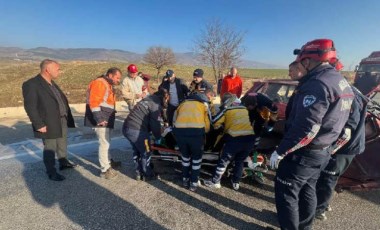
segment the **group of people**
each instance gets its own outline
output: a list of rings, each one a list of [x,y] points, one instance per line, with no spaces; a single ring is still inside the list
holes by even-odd
[[[269,98],[260,94],[246,95],[240,100],[242,92],[242,81],[234,67],[230,69],[230,74],[223,79],[221,94],[222,105],[219,112],[213,111],[212,99],[215,95],[211,84],[204,79],[204,72],[201,68],[193,71],[193,80],[189,87],[171,69],[167,70],[157,92],[149,91],[149,77],[139,77],[137,66],[132,64],[127,67],[127,75],[122,81],[122,71],[114,67],[91,82],[87,88],[85,126],[93,127],[99,141],[99,159],[101,176],[107,179],[114,178],[117,174],[113,169],[120,166],[120,162],[112,160],[109,153],[110,137],[110,130],[114,127],[116,99],[114,85],[122,84],[122,97],[128,103],[129,113],[124,122],[122,131],[133,147],[133,160],[135,164],[136,180],[149,180],[157,178],[151,164],[151,144],[161,139],[162,124],[166,123],[171,127],[181,154],[183,186],[195,192],[199,184],[199,175],[206,136],[209,131],[218,133],[223,144],[220,157],[212,178],[203,182],[207,187],[220,188],[221,177],[230,163],[234,160],[232,186],[235,190],[239,190],[239,182],[242,176],[244,161],[257,144],[263,124],[276,121],[277,109]],[[328,39],[318,39],[307,43],[299,50],[295,50],[296,60],[289,65],[289,77],[299,82],[286,108],[286,123],[284,137],[270,158],[270,166],[277,170],[275,180],[275,197],[278,219],[282,229],[310,229],[315,216],[325,219],[332,193],[339,177],[347,168],[355,155],[364,151],[364,126],[366,102],[364,97],[346,81],[339,71],[341,64],[337,58],[333,41]],[[75,167],[75,164],[67,160],[67,127],[75,127],[74,122],[67,99],[54,81],[59,75],[60,67],[56,61],[47,59],[41,62],[41,73],[23,84],[24,105],[33,127],[35,137],[42,138],[44,145],[43,158],[48,176],[51,180],[59,181],[65,178],[55,170],[55,153],[57,153],[61,170]]]
[[[183,101],[197,99],[209,104],[213,93],[213,86],[203,78],[204,73],[202,69],[196,69],[193,74],[193,80],[188,88],[182,79],[177,78],[173,70],[167,70],[158,91],[154,93],[148,83],[150,76],[139,72],[136,65],[132,64],[127,67],[127,76],[122,80],[122,71],[115,67],[108,69],[106,73],[91,81],[87,88],[86,99],[86,107],[84,121],[85,126],[92,127],[99,141],[98,152],[101,176],[107,179],[114,178],[117,174],[114,168],[119,167],[121,163],[112,159],[109,153],[110,143],[110,131],[114,128],[116,109],[115,111],[116,99],[115,86],[121,84],[122,97],[126,101],[130,112],[124,123],[123,134],[132,144],[136,166],[136,178],[151,178],[155,176],[149,166],[150,160],[150,132],[159,140],[161,133],[161,124],[164,119],[168,125],[173,127],[173,118],[177,109]],[[57,61],[46,59],[40,63],[40,73],[35,77],[23,83],[24,107],[31,121],[35,137],[42,138],[44,145],[43,158],[49,180],[61,181],[66,178],[57,172],[55,165],[55,153],[57,153],[59,164],[59,169],[62,170],[77,167],[67,159],[67,128],[76,127],[66,96],[54,81],[60,76],[60,66]],[[208,115],[209,108],[207,106],[207,119],[212,117]]]
[[[338,179],[348,167],[355,155],[364,151],[365,141],[364,123],[366,114],[366,100],[360,92],[349,84],[339,71],[342,67],[336,55],[336,51],[333,41],[329,39],[317,39],[307,43],[300,49],[293,51],[297,56],[296,60],[289,65],[289,75],[291,79],[299,82],[287,105],[285,130],[283,138],[276,150],[272,154],[270,160],[271,167],[277,169],[275,180],[275,197],[278,219],[281,229],[311,229],[314,218],[327,219],[325,212],[331,210],[329,203]]]

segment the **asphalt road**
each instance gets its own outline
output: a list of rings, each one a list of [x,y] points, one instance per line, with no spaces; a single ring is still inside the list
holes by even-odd
[[[42,144],[31,137],[31,132],[28,120],[24,118],[14,118],[0,119],[0,229],[264,229],[268,226],[278,229],[273,191],[273,172],[266,174],[266,185],[258,185],[249,179],[244,179],[238,192],[231,189],[228,179],[224,179],[221,190],[212,190],[202,186],[194,193],[182,188],[180,177],[180,165],[169,162],[155,162],[155,170],[159,172],[162,179],[150,182],[138,182],[133,179],[130,144],[121,136],[119,129],[124,116],[120,115],[113,137],[111,153],[114,159],[123,161],[118,177],[112,180],[100,179],[97,158],[97,145],[91,129],[84,128],[80,125],[82,121],[78,115],[76,118],[79,128],[70,131],[69,140],[70,159],[79,165],[76,169],[61,171],[68,178],[62,182],[54,182],[47,179],[41,157]],[[333,211],[328,214],[328,221],[315,221],[314,229],[380,229],[380,191],[358,192],[345,192],[335,195],[332,204]],[[208,178],[206,174],[201,178]]]

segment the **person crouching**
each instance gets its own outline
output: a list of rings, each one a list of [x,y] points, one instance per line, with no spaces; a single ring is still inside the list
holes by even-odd
[[[148,96],[138,103],[132,110],[124,122],[122,130],[123,134],[131,143],[133,150],[133,159],[135,166],[136,180],[152,180],[157,178],[150,163],[151,157],[151,151],[150,146],[151,140],[150,133],[152,133],[156,140],[161,139],[161,125],[163,108],[167,103],[169,96],[168,91],[164,89],[161,89],[157,92]]]
[[[230,162],[234,160],[235,164],[233,169],[232,186],[234,190],[239,190],[239,183],[242,176],[244,160],[245,160],[254,146],[254,131],[248,116],[248,111],[245,107],[241,105],[241,101],[237,98],[233,97],[234,101],[231,106],[225,109],[224,113],[218,115],[213,121],[213,125],[216,130],[224,127],[223,136],[224,145],[221,156],[218,162],[217,167],[212,179],[203,181],[207,187],[217,188],[221,188],[220,181]]]

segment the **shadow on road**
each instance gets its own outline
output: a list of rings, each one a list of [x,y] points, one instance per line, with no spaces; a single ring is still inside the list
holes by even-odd
[[[65,170],[61,172],[66,178],[66,180],[59,182],[49,180],[45,172],[45,168],[41,158],[41,153],[36,154],[33,163],[25,163],[25,154],[19,154],[21,149],[10,149],[20,145],[5,145],[1,148],[6,148],[9,152],[14,153],[13,157],[23,164],[23,170],[22,175],[32,198],[41,206],[45,207],[44,213],[47,214],[46,209],[51,210],[51,214],[43,217],[53,223],[55,219],[60,219],[56,212],[54,207],[58,206],[62,212],[72,223],[63,226],[68,229],[74,229],[77,224],[83,229],[165,229],[142,212],[134,205],[128,202],[99,184],[84,177],[80,172],[75,169]],[[5,132],[10,135],[19,132],[17,129],[2,125],[0,125],[1,132]],[[32,142],[28,144],[26,139],[27,148],[32,151],[41,152],[41,145],[31,146],[37,142]],[[83,166],[88,165],[79,158],[68,157],[73,161],[79,165]],[[100,183],[107,184],[109,181],[100,181]],[[14,126],[17,127],[25,124],[19,123]],[[89,169],[94,172],[96,168]],[[43,223],[39,227],[44,228]],[[112,186],[112,182],[108,185]]]
[[[30,191],[33,198],[39,204],[47,208],[58,205],[64,214],[73,222],[79,225],[84,229],[165,229],[152,220],[130,203],[122,199],[107,189],[89,180],[74,169],[63,173],[67,179],[61,182],[56,182],[48,180],[46,175],[40,170],[24,170],[23,175],[27,186]],[[75,162],[82,165],[81,160],[75,158]],[[53,214],[50,218],[56,218]]]
[[[164,183],[158,183],[152,182],[151,185],[171,196],[176,199],[181,201],[186,204],[193,207],[206,214],[233,228],[238,229],[262,229],[264,228],[254,223],[248,222],[244,220],[234,216],[226,213],[220,210],[212,205],[198,199],[193,196],[187,194]]]

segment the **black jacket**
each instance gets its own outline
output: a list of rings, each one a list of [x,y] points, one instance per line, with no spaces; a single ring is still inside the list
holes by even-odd
[[[50,88],[49,84],[40,74],[35,77],[30,79],[23,83],[22,88],[24,100],[24,107],[26,112],[32,123],[35,138],[54,139],[62,137],[62,132],[60,111],[58,102],[53,92]],[[62,99],[66,106],[67,110],[67,123],[68,127],[75,127],[74,120],[66,97],[57,85],[52,81],[52,84],[57,88],[61,95]],[[47,132],[45,133],[38,132],[37,130],[47,125]]]
[[[286,123],[287,131],[276,151],[281,155],[292,152],[307,145],[314,146],[321,148],[331,146],[340,135],[341,131],[348,119],[352,101],[354,97],[352,90],[348,83],[339,72],[329,65],[320,65],[303,77],[300,82],[297,88],[297,92],[294,96],[292,101],[289,115]]]
[[[204,92],[208,89],[213,90],[213,86],[210,83],[203,79],[201,82],[197,83],[194,81],[192,81],[189,88],[190,92],[190,94],[195,92],[199,92],[203,93]]]
[[[365,148],[365,122],[367,111],[366,101],[358,91],[358,90],[353,88],[353,90],[355,97],[352,103],[350,114],[346,124],[345,128],[351,128],[351,137],[347,144],[346,144],[340,149],[335,154],[340,154],[355,155],[364,152]]]
[[[137,103],[125,120],[123,126],[123,131],[127,128],[135,130],[139,130],[147,133],[152,132],[155,138],[159,139],[161,136],[162,107],[161,102],[161,98],[153,94],[145,98],[141,101]]]
[[[182,79],[178,78],[175,78],[175,85],[176,85],[178,100],[180,104],[183,100],[185,100],[189,92],[189,90],[187,86]],[[163,88],[170,92],[170,83],[167,79],[167,81],[162,82],[160,86],[159,85],[159,89]]]

